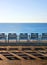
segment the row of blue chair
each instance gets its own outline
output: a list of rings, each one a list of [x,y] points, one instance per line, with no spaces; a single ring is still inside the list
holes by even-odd
[[[42,35],[40,35],[37,33],[31,33],[30,35],[27,33],[21,33],[18,35],[15,33],[8,33],[8,35],[7,35],[4,33],[0,33],[0,42],[2,40],[6,40],[4,41],[8,40],[8,42],[13,40],[18,41],[18,40],[23,41],[25,41],[34,40],[32,41],[37,40],[37,41],[40,40],[47,40],[47,33],[42,33]]]

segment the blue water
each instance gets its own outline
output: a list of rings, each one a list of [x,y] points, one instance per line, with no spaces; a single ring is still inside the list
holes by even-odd
[[[47,23],[0,23],[0,32],[3,32],[7,34],[10,32],[14,33],[12,32],[14,32],[18,34],[23,32],[24,33],[29,33],[27,34],[34,33],[39,33],[40,34],[45,32],[46,34],[47,30]]]

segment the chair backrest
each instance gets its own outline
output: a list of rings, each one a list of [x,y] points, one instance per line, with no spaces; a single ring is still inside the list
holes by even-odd
[[[45,39],[43,40],[47,39],[47,33],[42,33],[42,39]]]
[[[28,33],[20,33],[19,38],[21,40],[28,40]]]
[[[17,39],[17,34],[15,33],[8,33],[8,39]]]
[[[6,37],[5,33],[0,33],[0,39],[5,39]]]
[[[30,38],[31,39],[38,39],[38,33],[31,33]]]

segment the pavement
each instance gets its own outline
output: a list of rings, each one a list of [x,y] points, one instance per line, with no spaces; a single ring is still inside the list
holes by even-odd
[[[39,47],[35,46],[37,47],[27,46],[28,47],[24,46],[25,47],[18,46],[20,47],[16,46],[12,46],[6,47],[8,46],[3,46],[1,47],[0,45],[0,65],[47,65],[47,45],[46,47],[42,46],[43,47]],[[7,49],[4,49],[5,48]]]

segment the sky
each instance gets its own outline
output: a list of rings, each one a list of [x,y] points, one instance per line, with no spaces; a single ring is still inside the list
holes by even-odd
[[[31,20],[31,22],[35,21],[40,22],[38,21],[43,22],[47,22],[47,0],[0,0],[0,22],[18,22],[18,21],[22,22],[20,21],[24,22],[22,21],[26,22],[30,22]]]
[[[42,34],[43,33],[47,33],[47,23],[0,23],[0,33],[6,33],[4,34],[13,33],[17,33],[19,35],[21,33],[29,33],[27,34],[33,33],[37,33]]]

